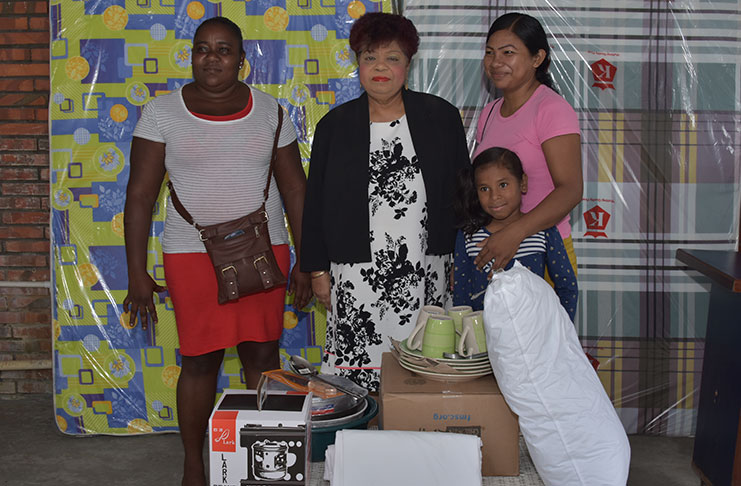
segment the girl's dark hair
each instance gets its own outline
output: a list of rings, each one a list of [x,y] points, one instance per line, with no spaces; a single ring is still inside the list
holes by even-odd
[[[243,44],[243,39],[241,30],[238,25],[229,19],[225,17],[216,16],[218,17],[213,17],[206,20],[201,23],[196,30],[193,37],[195,39],[203,27],[212,24],[216,24],[229,28],[238,40],[240,54],[244,54],[245,52]]]
[[[395,40],[409,60],[417,52],[419,45],[419,35],[412,21],[401,15],[377,12],[371,12],[365,14],[354,23],[349,34],[349,45],[359,58],[361,52],[374,49]]]
[[[531,55],[535,56],[541,48],[546,52],[545,58],[536,70],[535,76],[539,82],[556,91],[549,70],[551,61],[550,48],[548,43],[546,34],[540,22],[532,16],[516,12],[503,14],[494,21],[489,30],[487,36],[487,42],[494,33],[501,30],[508,30],[515,34],[525,45],[528,49]]]
[[[523,178],[524,172],[520,159],[514,152],[502,147],[493,147],[483,151],[476,156],[471,165],[458,172],[457,191],[454,203],[459,228],[467,235],[471,235],[491,222],[491,216],[483,210],[479,201],[475,181],[476,171],[492,165],[497,165],[506,169],[521,182]]]

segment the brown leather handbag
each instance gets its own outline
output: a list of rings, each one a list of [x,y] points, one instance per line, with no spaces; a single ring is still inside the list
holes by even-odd
[[[277,156],[277,145],[283,119],[283,110],[279,105],[278,112],[278,125],[274,141],[267,181],[264,191],[264,201],[259,209],[238,219],[207,226],[197,224],[178,198],[170,180],[168,185],[174,207],[184,219],[198,230],[215,270],[218,287],[218,303],[222,304],[237,300],[241,297],[265,291],[285,285],[287,280],[281,271],[273,253],[268,230],[268,215],[265,208],[274,166]]]

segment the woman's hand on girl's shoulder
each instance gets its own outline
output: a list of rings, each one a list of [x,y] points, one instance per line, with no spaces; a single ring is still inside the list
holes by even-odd
[[[513,223],[493,233],[486,239],[477,244],[482,249],[473,262],[480,271],[491,261],[492,265],[491,271],[505,268],[515,255],[521,243],[524,238],[521,234],[517,223]]]

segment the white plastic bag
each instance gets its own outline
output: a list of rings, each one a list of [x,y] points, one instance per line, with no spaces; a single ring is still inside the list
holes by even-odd
[[[573,325],[554,291],[545,281],[516,262],[511,270],[495,274],[486,291],[484,316],[488,353],[496,379],[508,405],[518,415],[521,430],[536,469],[547,486],[625,486],[629,471],[630,446],[624,429],[598,377],[582,349]]]
[[[331,486],[410,486],[414,485],[437,486],[482,486],[481,469],[482,465],[481,440],[477,436],[453,433],[382,430],[365,430],[345,429],[337,432],[335,444],[328,447],[326,455],[324,479],[329,481]]]

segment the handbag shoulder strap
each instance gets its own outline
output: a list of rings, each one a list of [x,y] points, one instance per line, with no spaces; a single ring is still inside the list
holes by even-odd
[[[277,153],[279,138],[282,129],[283,115],[283,110],[280,104],[278,104],[278,122],[276,132],[274,138],[271,158],[266,185],[264,191],[264,199],[263,204],[265,204],[268,198],[270,184],[275,163],[277,159]]]
[[[278,104],[278,122],[273,144],[271,158],[266,185],[263,192],[264,196],[263,205],[264,206],[268,198],[270,185],[275,162],[277,159],[277,153],[279,137],[281,132],[283,120],[283,110],[280,104]],[[202,227],[195,223],[192,215],[188,212],[179,199],[175,191],[171,180],[168,180],[167,185],[169,189],[172,202],[176,210],[186,222],[200,230]]]

